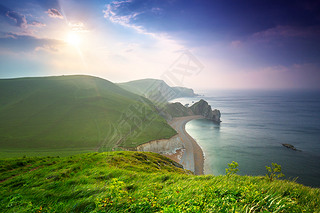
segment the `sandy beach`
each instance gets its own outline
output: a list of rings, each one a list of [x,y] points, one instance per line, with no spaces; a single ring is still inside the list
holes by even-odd
[[[204,174],[204,159],[203,152],[201,148],[191,136],[186,132],[185,127],[186,123],[194,119],[200,119],[204,116],[197,115],[195,116],[177,117],[168,122],[177,132],[177,134],[169,139],[164,139],[152,141],[141,145],[137,147],[137,151],[141,151],[154,152],[159,153],[181,164],[184,168],[193,172],[197,175],[201,175]]]
[[[204,159],[203,152],[201,148],[191,136],[186,132],[185,127],[186,123],[190,121],[190,120],[202,118],[204,117],[198,115],[196,116],[177,117],[172,120],[173,121],[168,122],[178,133],[178,137],[182,142],[184,146],[184,149],[180,160],[179,158],[175,160],[184,166],[184,168],[193,171],[197,175],[202,175],[204,170]],[[177,155],[182,153],[177,151]]]

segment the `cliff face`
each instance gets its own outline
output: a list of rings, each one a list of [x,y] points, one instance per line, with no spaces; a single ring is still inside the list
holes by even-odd
[[[205,118],[213,121],[216,122],[220,123],[221,121],[220,119],[221,115],[220,111],[216,109],[212,110],[211,106],[204,100],[202,98],[200,101],[194,104],[190,107],[191,111],[196,115],[201,115],[205,117]]]
[[[205,117],[206,119],[211,120],[215,122],[220,123],[221,121],[220,119],[221,115],[220,111],[216,109],[212,110],[211,106],[204,100],[202,98],[200,101],[195,103],[190,107],[183,106],[181,103],[171,103],[167,104],[165,110],[163,110],[161,115],[168,120],[170,120],[174,117],[178,117],[194,115],[201,115]]]
[[[169,139],[156,140],[140,145],[136,147],[136,151],[153,152],[155,152],[161,154],[175,154],[177,150],[182,149],[184,149],[184,145],[182,141],[180,139],[178,135],[176,135]]]

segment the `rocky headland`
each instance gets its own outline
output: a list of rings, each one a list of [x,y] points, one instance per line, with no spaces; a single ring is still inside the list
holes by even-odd
[[[211,120],[215,122],[219,123],[221,122],[220,117],[221,119],[221,114],[219,110],[215,109],[213,111],[211,107],[205,100],[201,99],[200,101],[193,104],[190,108],[194,115],[201,115],[205,118],[209,120]]]
[[[191,106],[190,107],[186,106],[184,106],[180,103],[179,102],[173,103],[168,103],[165,108],[161,114],[163,116],[168,120],[172,120],[172,118],[177,117],[200,115],[204,117],[204,118],[212,121],[216,123],[220,123],[221,114],[219,110],[216,109],[212,110],[211,106],[205,100],[201,99],[201,100],[195,103]]]

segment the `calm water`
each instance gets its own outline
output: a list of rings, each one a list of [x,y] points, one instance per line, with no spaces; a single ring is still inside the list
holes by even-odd
[[[280,164],[287,179],[292,179],[298,177],[297,181],[309,186],[320,187],[320,92],[274,91],[270,92],[262,91],[216,91],[206,93],[205,97],[174,99],[184,104],[195,102],[202,98],[208,101],[211,106],[220,110],[222,114],[222,123],[218,125],[206,120],[194,120],[186,124],[186,130],[199,144],[202,148],[205,154],[205,173],[217,175],[225,174],[225,169],[228,163],[235,161],[239,163],[239,175],[266,175],[265,165],[271,166],[271,161]],[[281,145],[283,143],[290,143],[303,152],[294,151],[286,148]]]

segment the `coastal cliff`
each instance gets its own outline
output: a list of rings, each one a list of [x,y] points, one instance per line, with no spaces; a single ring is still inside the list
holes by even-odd
[[[184,106],[180,103],[168,103],[164,111],[161,115],[165,117],[167,120],[171,120],[174,117],[179,117],[195,115],[200,115],[209,120],[211,120],[217,123],[220,123],[221,114],[219,110],[216,109],[212,110],[211,106],[205,100],[201,99],[201,100],[195,103],[191,106],[190,107]]]
[[[221,115],[220,111],[216,109],[212,110],[211,106],[204,100],[202,98],[200,101],[194,104],[190,107],[190,109],[194,114],[195,115],[201,115],[205,117],[206,119],[211,120],[215,122],[220,123],[221,121],[220,119]]]
[[[185,148],[181,140],[180,141],[178,135],[176,135],[168,139],[156,140],[140,145],[136,147],[136,151],[155,152],[155,153],[164,154],[175,154],[177,150]]]
[[[194,93],[193,89],[182,87],[170,87],[165,81],[156,79],[140,79],[142,80],[137,80],[124,83],[119,83],[118,85],[122,88],[133,93],[140,95],[147,98],[157,105],[161,105],[165,104],[170,100],[175,98],[184,97],[193,97],[198,96],[198,95]]]

